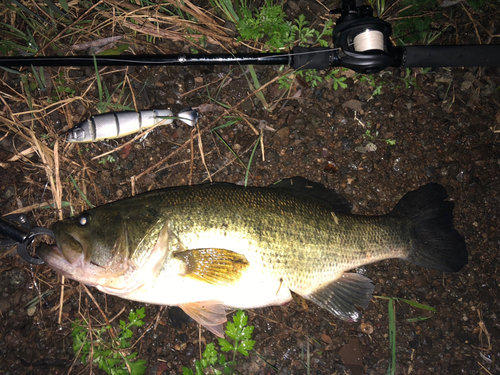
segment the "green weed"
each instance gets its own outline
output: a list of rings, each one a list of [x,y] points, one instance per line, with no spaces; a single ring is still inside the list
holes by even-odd
[[[96,107],[99,113],[104,113],[108,111],[108,108],[112,110],[127,111],[133,111],[134,109],[129,106],[125,104],[119,104],[123,91],[120,94],[120,99],[115,103],[112,102],[112,98],[117,91],[125,86],[125,81],[122,81],[116,88],[110,96],[108,89],[100,77],[96,59],[94,58],[94,67],[96,76],[96,80],[98,88],[99,101]],[[126,97],[124,101],[126,101]]]
[[[262,136],[262,132],[257,139],[251,154],[249,160],[248,164],[246,168],[245,181],[244,186],[246,187],[248,184],[248,179],[249,177],[251,164],[255,153],[260,143]]]
[[[419,303],[415,301],[394,297],[378,296],[373,296],[376,298],[389,300],[388,301],[389,333],[389,347],[391,354],[391,360],[388,367],[387,371],[387,375],[394,375],[396,367],[396,353],[397,355],[396,346],[396,307],[394,301],[398,300],[407,304],[415,308],[421,309],[429,311],[436,312],[436,309],[430,306]],[[406,320],[409,322],[414,322],[424,320],[429,318],[427,317],[419,317]]]
[[[390,139],[391,138],[381,140],[377,139],[378,135],[379,135],[378,131],[375,131],[375,133],[372,133],[372,131],[368,129],[367,129],[363,135],[363,136],[368,142],[373,143],[378,140],[378,141],[382,141],[387,143],[387,145],[389,145],[393,146],[396,144],[396,140]],[[370,127],[369,123],[368,122],[368,127]]]
[[[372,96],[380,95],[381,94],[381,90],[385,82],[379,79],[378,80],[376,75],[358,75],[357,73],[356,78],[361,82],[366,82],[375,89],[372,93]]]
[[[328,42],[323,38],[332,35],[333,31],[333,20],[330,19],[326,22],[321,31],[308,27],[309,23],[302,14],[292,22],[288,21],[281,5],[274,5],[272,1],[268,0],[261,9],[255,12],[248,7],[244,6],[240,7],[241,17],[233,18],[240,36],[239,40],[250,40],[263,42],[269,50],[276,51],[286,48],[292,48],[296,41],[299,46],[308,46],[318,44],[323,47],[328,47]]]
[[[220,11],[226,19],[232,22],[237,23],[239,22],[241,14],[239,10],[239,4],[236,0],[233,7],[233,3],[231,0],[209,0],[212,6]],[[236,5],[236,10],[234,7]]]
[[[277,81],[279,85],[279,89],[286,89],[286,90],[290,89],[291,85],[293,81],[293,74],[288,74],[280,77]],[[281,66],[280,69],[281,72],[285,66]]]
[[[83,199],[87,204],[89,207],[94,208],[95,206],[89,201],[87,197],[79,187],[76,182],[73,176],[69,175],[69,177],[73,185]]]
[[[397,40],[399,45],[406,45],[415,43],[420,44],[422,40],[435,40],[431,36],[440,31],[432,28],[432,23],[442,18],[442,8],[440,8],[436,0],[425,0],[417,2],[410,0],[403,0],[400,8],[404,10],[398,14],[398,19],[393,26],[393,37]]]
[[[295,39],[295,33],[297,36],[299,46],[305,46],[314,45],[317,43],[319,43],[321,47],[328,47],[328,42],[322,37],[327,36],[332,36],[333,30],[333,20],[329,19],[325,24],[321,32],[315,29],[312,29],[306,26],[309,22],[305,20],[305,16],[301,14],[298,19],[295,20],[295,24],[292,26],[292,30]]]
[[[76,355],[81,356],[82,363],[86,365],[90,359],[109,375],[141,375],[145,373],[146,367],[146,361],[141,359],[136,359],[138,352],[129,353],[133,333],[130,328],[134,327],[140,327],[144,325],[143,319],[145,316],[144,307],[130,312],[128,318],[128,323],[122,320],[119,321],[120,329],[119,335],[113,338],[109,332],[112,329],[110,325],[99,328],[91,328],[77,319],[72,325],[73,349]]]
[[[416,75],[412,77],[412,71],[410,68],[406,68],[405,71],[405,77],[398,77],[396,76],[395,78],[403,81],[405,88],[408,89],[413,86],[414,87],[418,89],[418,87],[416,79]],[[397,88],[401,88],[401,86],[397,85],[394,86]]]
[[[345,89],[346,87],[347,89],[347,84],[344,82],[347,78],[344,76],[338,76],[340,72],[340,68],[339,68],[331,70],[328,74],[327,77],[333,80],[333,86],[334,90],[336,90],[340,87]]]
[[[323,77],[320,76],[320,73],[316,70],[301,70],[295,72],[296,74],[297,75],[305,79],[305,80],[312,88],[317,87],[319,83],[323,82]]]
[[[225,334],[234,342],[232,343],[223,338],[218,338],[219,347],[222,352],[232,352],[232,360],[227,360],[225,355],[218,352],[213,343],[209,343],[206,347],[202,355],[202,360],[195,360],[195,371],[183,366],[183,375],[202,375],[206,374],[205,370],[209,370],[211,374],[219,375],[224,374],[234,374],[237,363],[236,360],[236,354],[239,353],[245,356],[249,356],[249,351],[253,349],[255,341],[251,340],[254,327],[247,325],[248,318],[243,311],[239,310],[233,318],[233,322],[227,322]]]
[[[111,163],[117,162],[116,161],[116,159],[111,155],[107,155],[107,156],[100,160],[99,161],[98,163],[104,165],[108,162]]]
[[[384,0],[368,0],[368,4],[373,8],[378,18],[382,18],[384,14],[385,10],[386,1]]]
[[[236,28],[241,36],[239,40],[245,40],[262,41],[266,36],[266,43],[272,51],[291,47],[293,43],[294,39],[292,31],[292,23],[285,19],[286,16],[281,5],[274,5],[270,0],[265,2],[262,8],[254,12],[251,7],[247,7],[241,8],[242,17],[237,21]]]

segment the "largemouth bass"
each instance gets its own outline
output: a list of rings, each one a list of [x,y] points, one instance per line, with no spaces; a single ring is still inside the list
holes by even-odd
[[[465,241],[453,227],[452,218],[454,203],[446,200],[446,190],[438,184],[428,184],[404,196],[391,213],[380,216],[360,216],[351,214],[351,205],[341,196],[319,184],[297,177],[263,188],[218,183],[153,191],[85,211],[81,215],[58,222],[53,225],[57,246],[41,248],[38,254],[48,266],[67,277],[98,288],[102,292],[145,303],[179,306],[190,316],[218,336],[223,336],[222,324],[226,321],[225,308],[256,308],[273,305],[281,305],[291,301],[293,292],[317,304],[339,318],[356,321],[360,314],[357,307],[367,308],[374,288],[370,279],[359,274],[345,272],[354,268],[385,259],[400,258],[424,267],[453,272],[459,271],[469,261]]]

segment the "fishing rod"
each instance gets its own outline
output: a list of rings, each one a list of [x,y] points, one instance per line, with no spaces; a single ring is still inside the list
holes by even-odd
[[[336,67],[344,67],[363,74],[372,74],[377,73],[389,67],[416,68],[463,67],[500,66],[500,45],[463,45],[394,47],[390,39],[393,30],[390,24],[373,16],[373,9],[368,5],[356,6],[356,0],[343,0],[343,8],[332,10],[330,14],[341,14],[333,30],[334,48],[313,47],[315,48],[297,47],[286,53],[208,54],[150,55],[101,56],[6,57],[0,59],[0,66],[15,67],[38,66],[109,66],[126,66],[165,65],[182,66],[205,65],[288,65],[296,70],[311,69],[321,70]]]

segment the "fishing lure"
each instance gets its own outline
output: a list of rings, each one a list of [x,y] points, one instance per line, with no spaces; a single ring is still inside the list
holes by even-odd
[[[170,124],[174,121],[174,116],[173,112],[167,109],[154,109],[135,112],[130,111],[120,112],[114,112],[91,116],[90,118],[83,121],[68,131],[66,141],[73,143],[83,143],[94,142],[106,139],[113,139],[118,138],[135,133],[160,123],[166,124]],[[198,118],[198,111],[187,108],[179,113],[176,117],[183,122],[192,127],[195,125]]]

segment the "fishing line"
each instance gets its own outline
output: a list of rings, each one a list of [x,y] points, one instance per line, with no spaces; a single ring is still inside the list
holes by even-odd
[[[368,29],[356,35],[353,40],[354,47],[355,51],[359,52],[363,52],[369,50],[380,50],[385,51],[384,34],[380,31]]]

